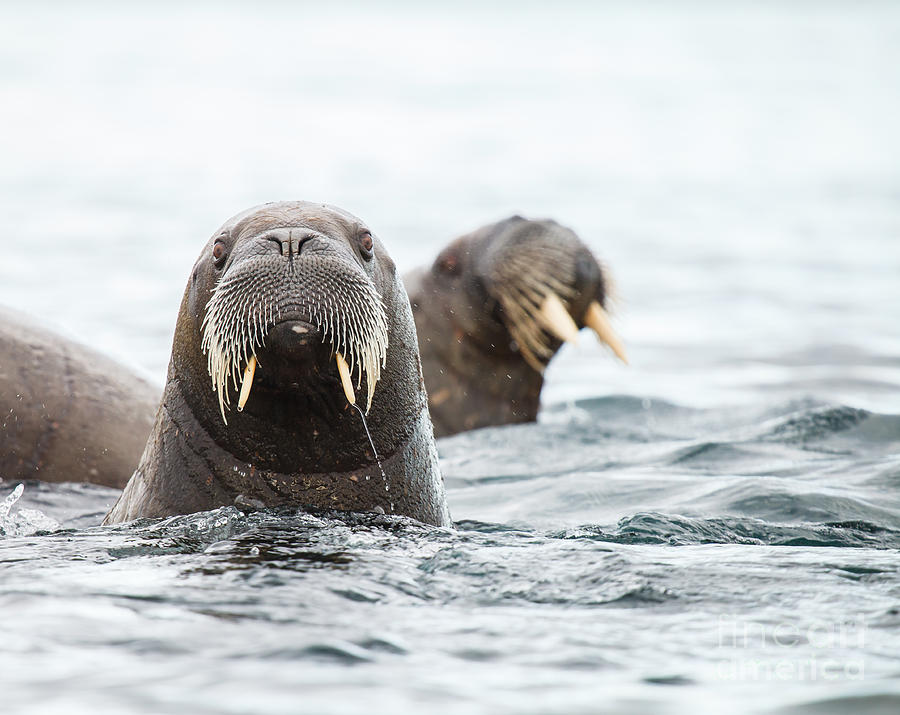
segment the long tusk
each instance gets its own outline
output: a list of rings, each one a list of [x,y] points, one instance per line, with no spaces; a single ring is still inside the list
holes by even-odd
[[[587,310],[584,321],[586,326],[591,328],[596,334],[599,340],[608,345],[619,359],[627,365],[628,361],[623,344],[615,333],[610,322],[608,315],[601,305],[596,301],[592,301]]]
[[[561,340],[577,344],[578,327],[557,295],[550,291],[544,300],[539,313],[541,321],[547,329]]]
[[[351,379],[349,366],[343,356],[339,353],[335,353],[338,370],[345,395],[348,401],[351,405],[355,404],[355,395]]]
[[[237,407],[238,411],[242,411],[249,396],[253,382],[257,361],[255,355],[252,354],[245,369]]]

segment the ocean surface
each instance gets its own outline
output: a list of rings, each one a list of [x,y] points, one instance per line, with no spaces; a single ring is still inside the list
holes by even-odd
[[[263,201],[300,198],[338,204],[373,225],[402,271],[427,262],[453,237],[511,214],[554,218],[576,230],[608,267],[616,286],[614,320],[632,359],[626,369],[586,333],[551,363],[539,423],[463,434],[438,442],[455,529],[436,529],[400,517],[287,511],[242,512],[235,508],[113,527],[97,526],[117,492],[91,485],[0,482],[0,714],[475,713],[898,713],[900,701],[900,4],[892,2],[644,2],[597,3],[131,3],[5,2],[0,9],[0,302],[113,356],[162,386],[181,292],[201,246],[228,216]]]

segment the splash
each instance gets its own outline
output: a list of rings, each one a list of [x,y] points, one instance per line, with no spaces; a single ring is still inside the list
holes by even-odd
[[[0,524],[7,519],[11,509],[20,498],[24,491],[24,484],[20,483],[4,500],[0,505]]]
[[[51,531],[59,528],[60,524],[40,511],[31,509],[19,509],[11,514],[13,508],[19,500],[24,492],[24,484],[19,483],[13,490],[0,504],[0,536],[29,536],[41,531]]]

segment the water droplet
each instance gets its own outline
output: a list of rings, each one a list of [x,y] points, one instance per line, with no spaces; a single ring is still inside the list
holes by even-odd
[[[364,428],[380,471],[385,487],[385,491],[389,493],[389,482],[369,431],[364,413],[358,405],[353,405],[359,413],[363,423]],[[394,510],[393,503],[390,503],[391,514]],[[366,481],[370,479],[369,475],[366,475]]]
[[[14,504],[19,500],[24,491],[24,484],[19,484],[14,489],[0,504],[0,518],[6,518]]]

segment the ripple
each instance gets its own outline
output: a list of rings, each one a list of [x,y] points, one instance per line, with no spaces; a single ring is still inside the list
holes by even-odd
[[[594,526],[586,526],[555,533],[553,538],[574,539],[589,539],[627,544],[663,544],[675,546],[694,544],[730,544],[891,549],[900,548],[900,530],[888,529],[872,523],[858,521],[841,523],[809,524],[776,524],[756,519],[726,518],[701,519],[655,513],[640,513],[621,520],[613,531]]]

